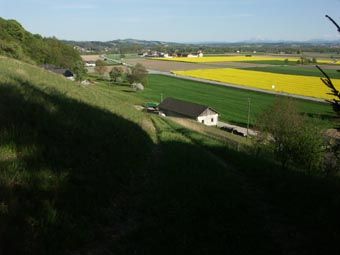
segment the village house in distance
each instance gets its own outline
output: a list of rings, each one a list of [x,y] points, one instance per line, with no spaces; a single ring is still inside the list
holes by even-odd
[[[160,112],[164,113],[167,116],[179,117],[183,117],[193,119],[205,125],[210,126],[217,126],[218,122],[218,118],[219,116],[218,112],[211,108],[207,106],[202,105],[184,101],[168,97],[164,101],[160,103],[158,107]]]
[[[142,57],[149,58],[173,58],[177,57],[190,58],[200,58],[204,57],[203,51],[200,50],[194,53],[168,53],[156,51],[154,51],[149,50],[145,52],[138,54]]]

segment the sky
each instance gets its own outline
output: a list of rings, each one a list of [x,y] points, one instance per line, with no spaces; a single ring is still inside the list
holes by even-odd
[[[16,19],[28,30],[33,33],[38,33],[44,36],[55,36],[60,39],[84,41],[85,40],[105,41],[128,38],[177,42],[228,42],[274,40],[303,41],[317,39],[328,40],[340,40],[340,36],[333,25],[324,17],[327,13],[340,23],[340,0],[205,0],[76,0],[0,0],[0,17],[7,19]]]

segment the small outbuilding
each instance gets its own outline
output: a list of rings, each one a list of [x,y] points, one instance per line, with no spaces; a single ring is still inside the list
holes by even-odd
[[[74,80],[75,79],[75,75],[74,74],[71,70],[58,67],[49,64],[45,64],[41,66],[43,67],[43,68],[51,72],[62,75],[68,79],[70,80]]]
[[[207,106],[189,102],[176,99],[168,97],[164,101],[160,103],[158,107],[160,112],[164,113],[167,116],[182,117],[187,118],[194,119],[199,122],[208,126],[217,126],[218,122],[219,113],[212,108]]]

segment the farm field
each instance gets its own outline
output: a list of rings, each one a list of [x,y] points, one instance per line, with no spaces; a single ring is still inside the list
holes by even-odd
[[[272,73],[283,74],[287,74],[304,76],[321,77],[322,77],[322,75],[319,70],[315,67],[309,66],[311,67],[290,66],[268,66],[264,67],[259,66],[255,67],[247,67],[243,69],[248,70],[256,71]],[[337,70],[331,69],[327,69],[326,72],[329,76],[330,78],[335,79],[340,79],[340,72],[337,72]]]
[[[296,62],[301,58],[295,57],[287,57],[265,56],[253,56],[249,57],[245,56],[218,56],[217,57],[213,57],[191,58],[182,57],[172,58],[156,58],[157,60],[172,61],[176,61],[194,63],[204,63],[227,62],[241,62],[258,63],[278,65],[282,65],[285,64],[285,59],[288,59],[288,64],[296,64]],[[317,60],[319,64],[339,64],[339,62],[334,62],[333,60],[329,59],[319,59]]]
[[[174,71],[175,74],[185,76],[221,82],[240,85],[247,87],[258,88],[258,89],[292,94],[323,99],[332,99],[332,96],[327,94],[330,90],[325,86],[324,86],[318,77],[295,75],[290,75],[255,71],[251,71],[238,69],[228,69],[225,68],[221,69],[199,69],[188,71]],[[340,87],[340,80],[333,80],[335,86]]]
[[[83,61],[96,61],[100,59],[101,59],[101,55],[95,54],[97,55],[81,55]]]
[[[245,126],[247,122],[248,98],[251,98],[251,124],[255,124],[256,118],[260,113],[274,102],[276,96],[267,94],[238,89],[219,86],[193,81],[186,80],[160,75],[150,75],[149,80],[149,85],[145,90],[137,95],[145,100],[160,102],[161,96],[166,97],[172,97],[193,102],[207,105],[212,107],[218,111],[222,120]],[[324,103],[320,103],[302,100],[296,100],[301,113],[305,113],[311,116],[315,117],[319,116],[322,120],[318,119],[319,125],[326,127],[332,126],[330,119],[332,119],[333,114],[330,106]]]

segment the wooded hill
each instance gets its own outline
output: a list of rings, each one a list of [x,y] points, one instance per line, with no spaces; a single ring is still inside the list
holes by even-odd
[[[6,20],[0,17],[0,55],[6,56],[25,61],[26,62],[37,64],[52,64],[59,67],[68,68],[74,71],[75,69],[79,68],[81,62],[81,58],[78,52],[71,46],[67,45],[55,38],[45,38],[38,34],[33,34],[25,30],[20,23],[15,20]]]

